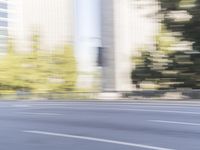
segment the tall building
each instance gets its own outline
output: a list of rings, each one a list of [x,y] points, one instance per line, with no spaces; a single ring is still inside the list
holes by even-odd
[[[80,80],[85,81],[83,84],[81,81],[80,85],[84,86],[92,84],[94,78],[90,76],[93,79],[89,79],[88,74],[93,74],[97,69],[96,57],[99,49],[103,50],[102,51],[102,87],[104,91],[125,91],[133,89],[131,81],[132,60],[131,59],[133,53],[136,52],[140,45],[152,43],[152,37],[154,34],[156,21],[147,16],[157,9],[148,3],[157,1],[155,0],[85,0],[11,0],[8,8],[8,1],[4,0],[0,0],[0,33],[0,46],[3,51],[5,46],[9,28],[9,34],[15,41],[17,51],[29,51],[31,48],[31,38],[35,31],[41,36],[41,49],[50,51],[65,44],[75,44],[75,49],[79,66],[79,71],[84,73]],[[137,8],[137,3],[147,3],[143,10]]]
[[[31,44],[31,36],[36,32],[40,34],[41,40],[41,48],[45,50],[52,50],[63,45],[67,43],[67,44],[72,43],[73,35],[73,0],[12,0],[12,16],[9,18],[12,18],[11,30],[11,34],[16,41],[17,46],[16,46],[19,51],[29,51]]]
[[[2,53],[6,52],[7,48],[8,32],[8,23],[9,25],[8,21],[9,23],[8,14],[8,1],[6,0],[0,0],[0,53]]]

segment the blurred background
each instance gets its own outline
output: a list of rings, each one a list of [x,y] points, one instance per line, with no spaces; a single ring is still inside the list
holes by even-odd
[[[3,98],[7,97],[12,98],[20,97],[27,98],[57,98],[61,99],[72,98],[91,98],[104,97],[106,93],[110,93],[106,96],[142,97],[146,96],[161,97],[163,96],[168,97],[184,98],[184,96],[195,96],[200,97],[199,93],[200,83],[200,0],[0,0],[0,94]]]

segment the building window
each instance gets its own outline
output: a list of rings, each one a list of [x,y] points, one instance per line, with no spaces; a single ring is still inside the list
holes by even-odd
[[[0,2],[0,9],[7,9],[8,7],[7,3]]]
[[[1,12],[0,10],[0,18],[8,18],[8,13],[6,12]]]
[[[8,23],[9,22],[5,21],[0,20],[0,27],[8,27]]]

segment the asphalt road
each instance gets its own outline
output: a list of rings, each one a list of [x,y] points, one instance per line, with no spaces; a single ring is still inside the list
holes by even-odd
[[[0,102],[0,150],[200,150],[200,103],[159,103],[157,102],[147,103],[112,102]]]

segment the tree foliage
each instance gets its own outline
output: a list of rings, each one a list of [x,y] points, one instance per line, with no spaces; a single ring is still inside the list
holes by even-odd
[[[161,89],[172,88],[187,88],[200,89],[200,26],[200,0],[159,0],[161,8],[157,15],[162,17],[160,19],[162,27],[160,33],[156,37],[156,48],[149,53],[149,50],[146,50],[149,54],[144,57],[144,54],[141,55],[140,60],[144,66],[153,66],[151,67],[140,67],[143,66],[136,63],[136,67],[132,75],[133,81],[137,79],[141,82],[150,79],[158,84]],[[136,72],[141,71],[147,76],[144,78]],[[145,57],[148,57],[149,60],[148,65],[146,64]],[[152,71],[158,73],[158,76],[152,75]],[[190,44],[192,48],[186,48],[189,47]],[[136,77],[135,73],[138,74]]]
[[[39,40],[34,38],[34,45],[31,52],[27,53],[16,53],[13,43],[8,44],[8,53],[0,59],[0,94],[11,93],[15,93],[18,91],[26,91],[36,93],[47,93],[54,92],[61,93],[75,90],[76,86],[77,73],[76,62],[72,46],[64,46],[60,49],[56,50],[52,53],[39,50]]]
[[[170,1],[164,0],[160,0],[161,4],[161,11],[164,15],[165,13],[163,20],[163,24],[165,24],[168,30],[175,33],[176,32],[180,34],[176,37],[180,39],[180,40],[190,42],[193,48],[189,51],[185,52],[183,48],[182,52],[176,52],[172,57],[174,58],[178,56],[182,55],[182,60],[181,58],[180,62],[174,63],[173,68],[175,69],[177,68],[182,70],[182,73],[177,76],[176,80],[184,79],[185,77],[184,83],[181,85],[184,87],[193,88],[197,89],[200,88],[200,59],[199,61],[200,55],[200,27],[199,29],[200,23],[200,1],[198,0],[176,0]],[[169,17],[172,13],[176,14],[178,18]],[[187,60],[184,60],[185,62],[184,61],[183,63],[183,58],[187,58]],[[180,19],[181,17],[182,15],[182,19]]]

